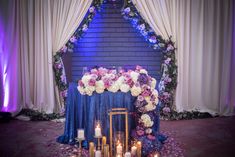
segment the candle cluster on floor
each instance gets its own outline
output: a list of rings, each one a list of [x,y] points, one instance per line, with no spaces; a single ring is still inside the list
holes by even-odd
[[[94,130],[95,135],[94,136],[97,140],[97,144],[96,146],[95,142],[89,142],[89,157],[111,157],[110,152],[111,151],[113,151],[115,157],[141,157],[142,144],[141,141],[138,141],[132,142],[132,144],[130,148],[130,151],[125,151],[124,146],[124,139],[120,139],[125,137],[119,135],[120,133],[119,131],[117,136],[118,138],[113,148],[109,148],[111,147],[107,144],[107,138],[106,136],[102,136],[101,123],[98,121],[95,126],[95,132]],[[77,134],[77,139],[85,139],[85,136],[84,129],[78,129]]]

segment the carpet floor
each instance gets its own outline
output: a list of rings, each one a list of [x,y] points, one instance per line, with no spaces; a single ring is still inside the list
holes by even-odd
[[[191,120],[171,121],[161,121],[160,130],[162,133],[168,136],[161,153],[162,157],[173,157],[177,156],[194,157],[233,157],[235,153],[235,117],[218,117],[215,118]],[[26,121],[12,120],[7,123],[0,123],[0,157],[63,157],[72,156],[77,153],[77,149],[73,146],[60,144],[56,142],[56,138],[63,133],[64,124],[50,121]],[[87,153],[85,149],[83,153]]]

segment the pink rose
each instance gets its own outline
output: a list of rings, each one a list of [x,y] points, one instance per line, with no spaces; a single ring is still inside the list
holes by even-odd
[[[96,80],[94,79],[90,79],[88,83],[89,86],[95,86]]]
[[[84,86],[84,82],[83,84],[82,80],[79,80],[78,85],[79,83],[79,86],[83,87]]]
[[[136,131],[138,136],[140,136],[144,135],[144,131],[142,130],[138,130]]]
[[[156,138],[156,137],[150,134],[151,135],[147,135],[147,138],[151,140],[155,140]]]

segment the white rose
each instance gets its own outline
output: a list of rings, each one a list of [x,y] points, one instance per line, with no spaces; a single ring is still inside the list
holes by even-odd
[[[140,72],[140,73],[145,74],[147,75],[148,73],[145,69],[141,69]]]
[[[97,83],[95,84],[96,88],[101,88],[99,89],[104,88],[106,88],[104,86],[104,82],[101,80],[95,82]]]
[[[85,89],[85,93],[90,96],[91,96],[93,92],[88,88],[90,87],[86,87]]]
[[[87,88],[86,86],[87,90],[90,90],[88,91],[94,92],[95,91],[95,87],[93,86],[87,86]]]
[[[85,86],[87,86],[89,81],[91,78],[91,76],[89,75],[84,75],[82,78],[82,82],[83,82]]]
[[[124,76],[120,76],[116,82],[117,82],[120,87],[123,83],[125,79]]]
[[[153,125],[154,124],[149,115],[145,114],[144,113],[141,117],[141,121],[142,121],[145,127],[152,127]]]
[[[120,87],[120,90],[125,93],[126,93],[130,90],[130,86],[126,84],[122,84]]]
[[[130,75],[132,79],[135,83],[137,82],[139,75],[140,74],[134,71],[131,71]]]
[[[144,97],[146,102],[148,103],[152,102],[150,100],[150,97],[148,96],[146,97]]]
[[[152,130],[153,129],[149,128],[145,130],[146,134],[151,134],[152,132]]]
[[[100,94],[104,92],[104,88],[97,87],[96,90],[96,92]]]
[[[85,95],[85,91],[83,87],[79,86],[77,88],[80,93],[80,94]]]
[[[119,85],[116,83],[113,84],[113,85],[108,88],[108,91],[115,93],[116,92],[119,90]]]
[[[134,86],[131,88],[131,92],[132,96],[138,96],[141,92],[141,88],[136,86]]]
[[[156,109],[156,106],[151,103],[150,103],[146,105],[145,108],[146,111],[152,111]]]
[[[155,80],[157,79],[152,78],[151,84],[151,88],[155,89],[157,81]]]

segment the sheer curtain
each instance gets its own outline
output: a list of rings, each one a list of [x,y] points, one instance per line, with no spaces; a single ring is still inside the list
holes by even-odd
[[[235,61],[232,57],[232,35],[233,25],[232,21],[233,11],[233,0],[227,0],[222,1],[218,0],[165,0],[132,0],[143,17],[157,33],[162,35],[165,38],[171,35],[176,44],[177,49],[176,53],[178,68],[178,85],[176,93],[176,99],[175,104],[178,111],[188,110],[186,111],[196,110],[205,111],[213,114],[217,113],[221,115],[233,115],[235,106],[234,97],[235,86],[232,80],[234,73],[233,65]]]
[[[70,1],[62,0],[51,0],[51,5],[52,11],[51,9],[52,27],[52,51],[54,55],[58,50],[60,50],[64,44],[68,41],[82,21],[93,0],[68,0]],[[63,109],[63,99],[60,95],[59,92],[57,84],[56,86],[55,84],[54,88],[57,100],[57,104],[61,104],[58,106]]]
[[[4,33],[4,39],[0,45],[4,47],[1,53],[1,63],[2,71],[1,75],[4,79],[3,73],[6,77],[5,82],[0,84],[8,85],[7,80],[9,83],[10,88],[0,88],[5,92],[4,99],[6,99],[6,95],[10,95],[9,102],[4,101],[5,106],[8,106],[8,111],[15,112],[19,111],[21,107],[26,108],[30,108],[48,113],[59,112],[62,106],[59,97],[58,92],[55,86],[53,69],[52,64],[52,60],[53,54],[63,46],[79,25],[88,10],[92,0],[42,0],[33,1],[29,0],[23,0],[19,1],[15,0],[1,2],[1,17],[5,17],[6,20],[2,20],[4,28],[3,35]],[[20,99],[16,99],[18,95]]]

